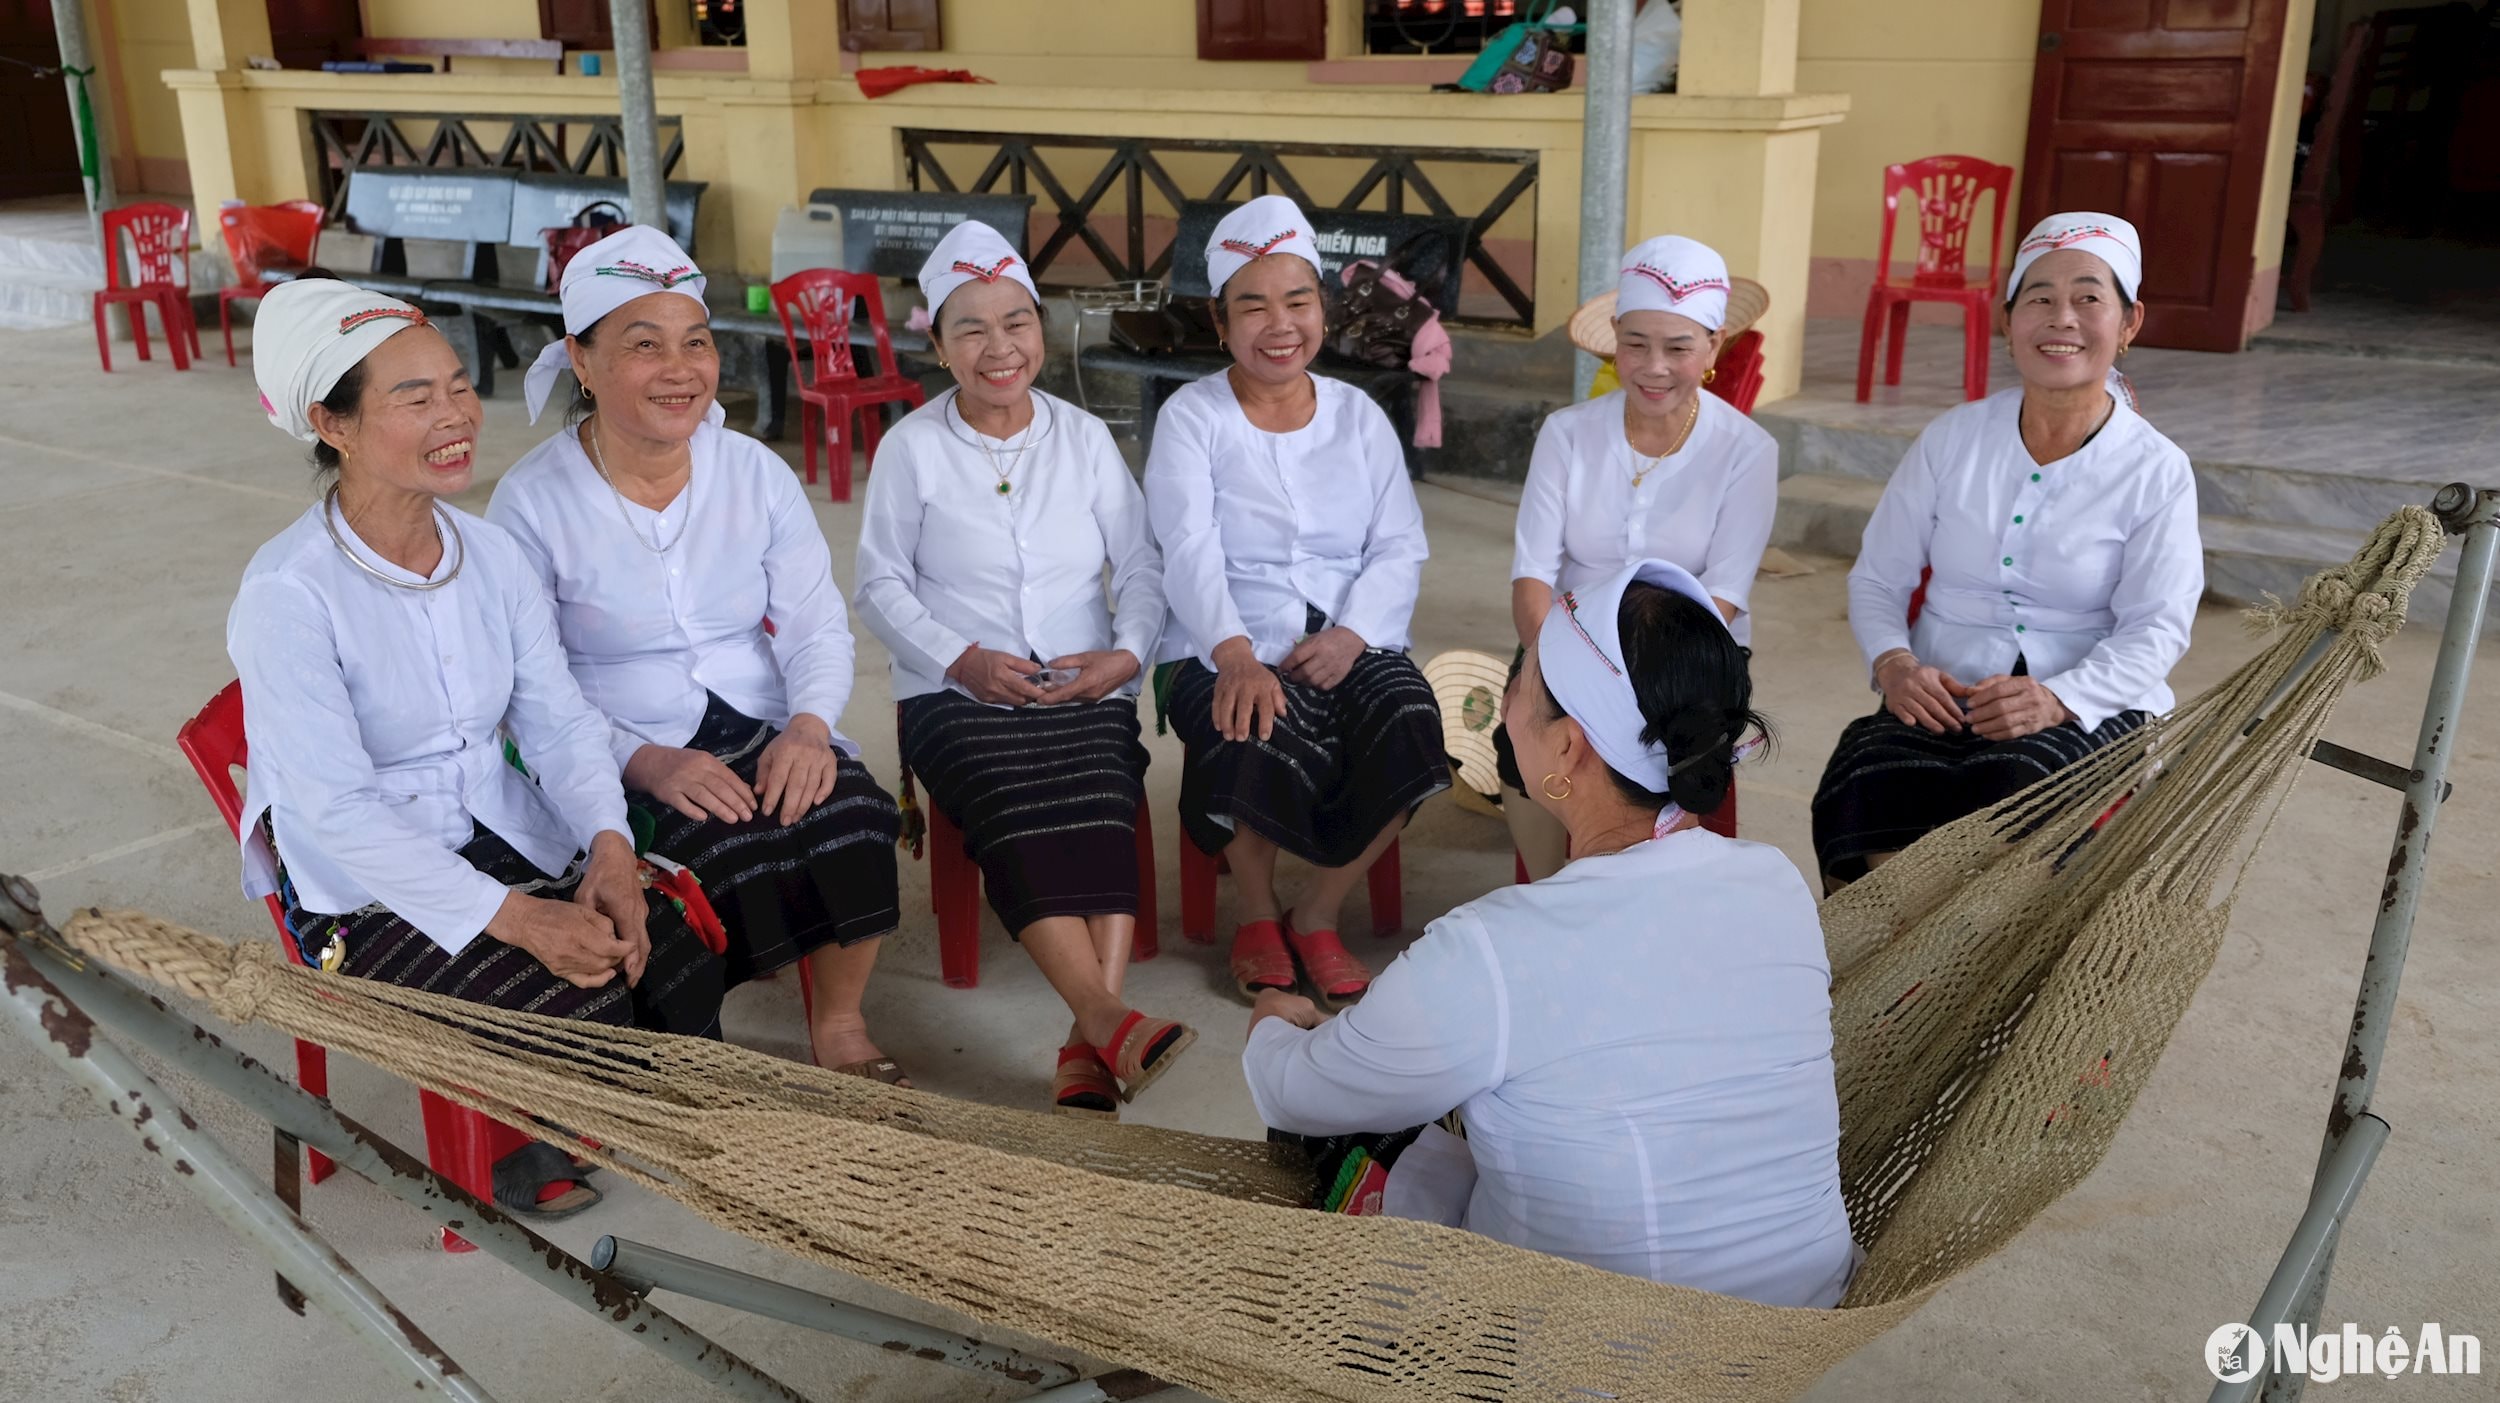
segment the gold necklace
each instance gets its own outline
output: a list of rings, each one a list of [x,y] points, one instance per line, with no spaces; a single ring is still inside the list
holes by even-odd
[[[1695,427],[1698,418],[1700,390],[1696,387],[1686,419],[1672,445],[1665,452],[1650,459],[1645,466],[1635,471],[1632,477],[1632,486],[1637,490],[1645,481],[1668,457],[1672,457],[1684,447]],[[1643,456],[1635,446],[1633,450],[1636,458]],[[1627,443],[1631,437],[1627,428]]]

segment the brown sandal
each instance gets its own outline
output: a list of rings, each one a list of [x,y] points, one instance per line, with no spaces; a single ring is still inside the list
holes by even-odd
[[[1129,1102],[1163,1074],[1198,1037],[1194,1029],[1169,1019],[1154,1019],[1132,1009],[1122,1021],[1109,1043],[1095,1049],[1103,1064],[1117,1080],[1120,1098]]]
[[[1117,1083],[1095,1049],[1080,1044],[1059,1048],[1052,1088],[1054,1114],[1118,1121],[1120,1096]]]
[[[1291,992],[1296,986],[1295,964],[1286,942],[1286,927],[1278,920],[1247,921],[1237,928],[1231,947],[1230,968],[1238,992],[1245,1001],[1254,1001],[1261,990],[1270,989]]]

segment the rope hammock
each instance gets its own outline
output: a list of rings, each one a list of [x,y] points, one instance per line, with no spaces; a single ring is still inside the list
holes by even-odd
[[[901,1090],[712,1041],[582,1025],[284,965],[269,941],[232,944],[134,912],[82,911],[64,933],[87,953],[208,1005],[221,1017],[321,1042],[541,1138],[550,1133],[517,1106],[586,1138],[565,1145],[732,1231],[975,1318],[1240,1403],[1316,1400],[1787,1399],[2011,1238],[2097,1164],[2217,953],[2237,888],[2345,687],[2380,671],[2379,645],[2402,625],[2409,595],[2445,544],[2436,517],[2412,507],[2388,517],[2357,557],[2250,615],[2273,643],[2210,691],[2025,792],[1934,833],[1826,903],[1845,1201],[1867,1260],[1839,1309],[1782,1309],[1598,1270],[1429,1223],[1313,1214],[1308,1166],[1264,1143],[1086,1122]]]

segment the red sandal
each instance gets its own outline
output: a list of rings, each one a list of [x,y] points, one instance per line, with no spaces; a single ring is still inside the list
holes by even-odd
[[[1141,1012],[1130,1010],[1109,1042],[1095,1050],[1118,1084],[1119,1096],[1124,1101],[1133,1101],[1144,1089],[1163,1074],[1196,1039],[1196,1031],[1174,1020],[1150,1018]]]
[[[1095,1048],[1079,1044],[1059,1049],[1052,1087],[1055,1114],[1117,1121],[1119,1117],[1119,1087]]]
[[[1254,1001],[1260,990],[1269,988],[1290,992],[1296,987],[1297,977],[1293,957],[1286,945],[1286,927],[1276,919],[1248,921],[1237,928],[1231,948],[1230,966],[1237,990],[1244,1001]]]
[[[1345,949],[1336,930],[1296,932],[1287,924],[1284,934],[1320,1006],[1333,1013],[1360,1000],[1367,991],[1373,976],[1365,965]]]

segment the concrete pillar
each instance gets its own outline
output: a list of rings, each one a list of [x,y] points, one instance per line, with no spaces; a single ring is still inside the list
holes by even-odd
[[[86,172],[86,192],[92,236],[100,245],[102,237],[100,212],[118,204],[109,144],[99,126],[106,81],[90,50],[81,0],[50,0],[62,65],[76,72],[64,73],[64,88],[71,108],[75,138],[80,141],[82,169],[91,164],[93,170]]]
[[[1784,94],[1794,92],[1800,0],[1685,0],[1681,10],[1683,31],[1677,91],[1686,95],[1747,96]]]
[[[186,0],[191,20],[195,68],[212,72],[243,69],[249,56],[270,56],[274,47],[265,0]]]
[[[840,7],[825,0],[749,0],[746,9],[748,76],[757,79],[816,79],[838,77],[842,71]]]
[[[1634,0],[1589,0],[1586,54],[1583,66],[1584,115],[1578,293],[1582,303],[1614,287],[1625,245],[1625,210],[1628,169],[1631,44]],[[1599,369],[1598,357],[1575,349],[1575,395],[1585,399]]]
[[[636,224],[662,229],[667,228],[664,180],[656,134],[656,111],[651,62],[651,40],[645,0],[610,0],[615,66],[632,217]]]

